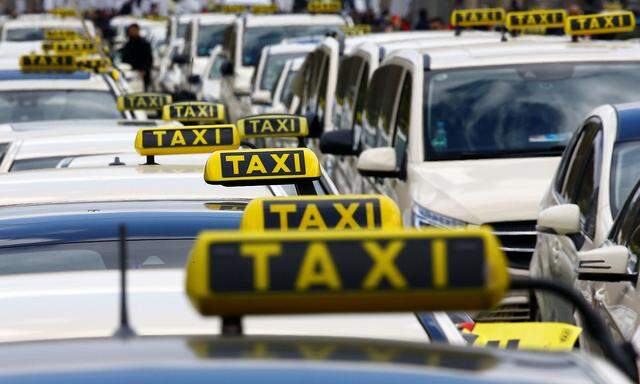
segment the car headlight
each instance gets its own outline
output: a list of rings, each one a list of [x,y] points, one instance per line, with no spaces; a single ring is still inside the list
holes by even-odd
[[[427,226],[442,227],[452,227],[465,226],[468,224],[466,222],[440,214],[433,211],[427,209],[416,204],[414,204],[412,211],[412,222],[415,227]]]

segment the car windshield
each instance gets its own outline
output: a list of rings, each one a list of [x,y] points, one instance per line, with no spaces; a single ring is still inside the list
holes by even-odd
[[[637,166],[640,162],[640,142],[635,141],[622,143],[615,146],[612,162],[611,177],[611,209],[614,217],[615,217],[638,181],[640,180],[640,167]]]
[[[329,32],[338,30],[339,26],[329,26],[325,25],[311,26],[280,26],[256,27],[246,28],[244,34],[242,64],[245,66],[256,66],[262,49],[266,46],[280,43],[284,38],[292,38],[310,35],[323,35]]]
[[[425,77],[425,141],[426,160],[444,160],[530,156],[560,155],[569,138],[592,109],[603,104],[615,104],[636,101],[640,95],[640,90],[637,86],[640,76],[640,64],[570,63],[553,63],[489,68],[434,71]]]
[[[267,58],[260,83],[259,89],[264,90],[272,90],[285,64],[288,60],[304,56],[306,53],[283,53],[281,54],[272,54]]]
[[[115,98],[110,92],[102,91],[58,90],[47,90],[19,91],[14,90],[10,91],[0,92],[0,123],[37,121],[48,120],[91,119],[116,119],[123,118],[122,113],[118,111]]]
[[[177,38],[184,39],[185,35],[186,37],[187,28],[189,24],[189,22],[180,22],[179,24],[178,22],[178,27],[176,33]]]
[[[6,40],[9,41],[19,42],[38,41],[44,40],[44,32],[46,28],[30,27],[24,28],[11,28],[6,30]],[[79,32],[83,31],[80,29],[76,29],[70,28]]]
[[[224,33],[228,25],[213,24],[215,25],[199,25],[198,29],[197,46],[197,56],[208,56],[213,48],[217,45],[222,44]]]
[[[224,59],[221,55],[217,55],[214,60],[211,66],[208,76],[209,79],[218,79],[222,77],[221,70],[221,66],[224,61]]]
[[[280,97],[280,101],[285,104],[286,104],[289,99],[291,94],[292,94],[291,84],[294,78],[298,72],[296,71],[292,71],[290,70],[287,75]]]

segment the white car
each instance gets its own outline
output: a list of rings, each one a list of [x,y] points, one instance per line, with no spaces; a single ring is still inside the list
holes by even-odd
[[[610,235],[614,221],[640,177],[640,172],[637,166],[640,155],[640,134],[638,127],[640,108],[638,104],[603,105],[588,114],[568,145],[541,205],[541,211],[538,218],[538,237],[530,268],[531,275],[562,281],[581,289],[588,300],[604,300],[603,296],[596,293],[596,289],[579,282],[578,275],[582,252],[591,250],[602,245]],[[536,293],[538,314],[544,321],[575,322],[571,306],[549,295]],[[629,240],[630,230],[625,228],[624,238]],[[625,240],[619,240],[618,244],[626,245]],[[608,296],[615,295],[610,289]],[[620,87],[617,92],[625,92]]]
[[[578,124],[591,109],[607,101],[626,102],[640,97],[634,83],[640,63],[640,51],[627,43],[543,43],[532,41],[512,41],[450,48],[394,52],[385,59],[370,80],[363,116],[362,145],[367,147],[357,159],[357,169],[366,177],[361,185],[356,185],[355,192],[378,192],[390,196],[400,205],[407,223],[414,225],[453,226],[489,224],[493,226],[507,254],[513,274],[526,276],[535,243],[535,225],[540,201],[557,166],[562,149]],[[521,320],[529,317],[527,303],[522,303],[515,306]],[[488,103],[487,94],[493,95]]]
[[[88,33],[90,37],[95,35],[95,27],[91,21],[84,21],[77,18],[62,18],[51,16],[44,17],[32,20],[28,19],[14,19],[4,22],[0,31],[0,57],[13,57],[17,58],[21,55],[41,50],[41,45],[44,38],[44,31],[50,29],[71,29],[83,34]]]
[[[293,91],[293,86],[294,80],[298,74],[304,62],[304,58],[297,58],[299,59],[288,60],[285,64],[279,76],[272,93],[272,104],[266,109],[265,113],[277,114],[288,113],[292,110],[296,110],[299,100]]]
[[[93,121],[71,120],[69,121],[46,121],[31,123],[17,123],[0,125],[0,173],[20,171],[36,169],[64,167],[76,157],[104,154],[115,154],[134,151],[132,144],[138,128],[162,126],[178,126],[182,124],[175,122],[148,120],[141,121],[127,120],[97,120]],[[110,156],[112,162],[115,157]]]
[[[286,38],[323,34],[328,32],[337,31],[340,27],[349,24],[350,20],[338,15],[281,14],[277,15],[254,15],[248,14],[237,18],[226,32],[223,44],[223,50],[226,60],[222,67],[223,78],[222,97],[230,113],[231,121],[238,120],[241,109],[241,98],[250,97],[251,89],[251,81],[262,50],[266,45],[279,43]]]
[[[281,44],[271,45],[263,47],[259,62],[256,68],[256,72],[253,78],[251,99],[246,99],[247,102],[241,104],[243,108],[240,114],[245,116],[266,113],[267,109],[273,104],[272,98],[275,85],[286,61],[298,58],[304,58],[315,48],[316,44],[312,43],[308,44],[294,44],[285,43]]]

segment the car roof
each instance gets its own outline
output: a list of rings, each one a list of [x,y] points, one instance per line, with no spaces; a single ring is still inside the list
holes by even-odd
[[[319,15],[297,14],[265,15],[257,15],[247,14],[245,17],[246,27],[275,26],[279,26],[288,25],[292,26],[299,25],[342,25],[346,24],[346,20],[342,16],[336,15]]]
[[[43,17],[25,18],[20,18],[7,21],[3,23],[3,28],[9,29],[14,28],[70,28],[82,27],[82,21],[77,18],[60,18],[53,16],[48,17],[44,16]]]
[[[509,351],[487,348],[481,349],[424,343],[340,338],[289,336],[253,336],[237,337],[175,336],[171,337],[139,337],[127,339],[111,338],[5,344],[0,362],[4,368],[0,376],[7,384],[15,381],[45,382],[55,377],[65,377],[68,381],[98,382],[118,378],[125,381],[133,377],[145,382],[151,382],[161,376],[166,383],[187,381],[192,383],[217,382],[251,383],[258,381],[285,383],[298,383],[312,378],[315,383],[381,383],[385,382],[455,384],[509,382],[548,383],[551,372],[555,383],[575,383],[598,382],[603,378],[575,355],[567,353],[540,353]]]
[[[226,25],[230,24],[235,20],[237,16],[233,14],[206,13],[202,14],[198,14],[196,18],[199,24],[206,25],[221,24]]]
[[[16,122],[0,124],[0,133],[4,131],[24,132],[53,130],[61,132],[69,129],[69,132],[78,131],[83,132],[92,131],[99,131],[113,129],[136,129],[160,126],[182,126],[180,122],[157,120],[153,119],[145,120],[104,119],[86,120],[77,120],[73,119],[71,120],[36,121],[30,122]],[[46,136],[51,133],[43,132],[40,134],[33,134],[35,137],[41,135]]]
[[[312,43],[307,44],[303,43],[280,43],[282,44],[277,44],[266,46],[265,49],[269,54],[292,53],[299,53],[310,52],[314,50],[317,45]]]
[[[50,169],[0,174],[0,184],[3,190],[3,197],[0,201],[0,206],[8,206],[24,204],[65,203],[88,202],[180,200],[200,200],[234,198],[243,198],[248,199],[274,195],[273,190],[267,186],[226,187],[206,184],[204,180],[204,165],[168,165],[143,165]],[[157,161],[161,163],[161,156]]]
[[[14,69],[8,69],[4,70],[0,70],[0,91],[7,91],[14,90],[18,91],[25,90],[87,90],[110,91],[111,88],[104,77],[106,74],[97,74],[79,71],[67,73],[62,72],[53,74],[49,74],[17,71]]]
[[[463,45],[447,48],[428,48],[417,52],[424,54],[430,68],[435,69],[465,67],[473,67],[510,64],[545,63],[545,62],[634,61],[640,60],[640,51],[635,43],[625,42],[597,42],[593,41],[576,43],[568,41],[529,39],[531,40],[513,40],[505,42],[487,43],[481,43],[470,45]],[[402,56],[403,50],[397,53]]]

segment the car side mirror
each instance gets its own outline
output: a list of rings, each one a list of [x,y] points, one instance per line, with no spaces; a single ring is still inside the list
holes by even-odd
[[[183,54],[177,54],[179,55],[175,55],[172,59],[172,63],[179,65],[184,65],[189,63],[189,58],[187,55]]]
[[[365,176],[380,177],[392,177],[397,178],[401,176],[401,172],[400,168],[396,162],[396,153],[393,147],[381,147],[377,148],[373,148],[363,151],[358,158],[357,167],[359,173]]]
[[[336,131],[324,132],[321,136],[319,146],[321,152],[325,154],[341,155],[346,156],[353,156],[358,154],[358,151],[354,147],[354,138],[353,131],[349,129],[334,130]]]
[[[254,104],[271,105],[272,103],[272,99],[271,92],[266,90],[258,90],[253,93],[252,97],[252,101]]]
[[[198,85],[201,83],[201,79],[200,75],[194,74],[195,75],[190,75],[187,80],[189,84],[194,85]]]
[[[308,137],[313,138],[317,138],[321,137],[323,129],[322,125],[318,116],[316,112],[307,112],[306,116],[308,124],[308,128],[309,132]]]
[[[227,59],[224,59],[221,64],[220,67],[220,73],[224,76],[233,76],[234,74],[234,66],[232,62]]]
[[[635,283],[638,276],[637,272],[629,271],[630,254],[627,248],[623,246],[613,246],[609,247],[603,247],[578,253],[578,279],[581,280],[611,282],[629,281]]]
[[[552,234],[565,235],[571,235],[580,233],[580,210],[578,206],[574,204],[563,204],[550,207],[539,213],[537,224],[537,229],[539,232]]]

